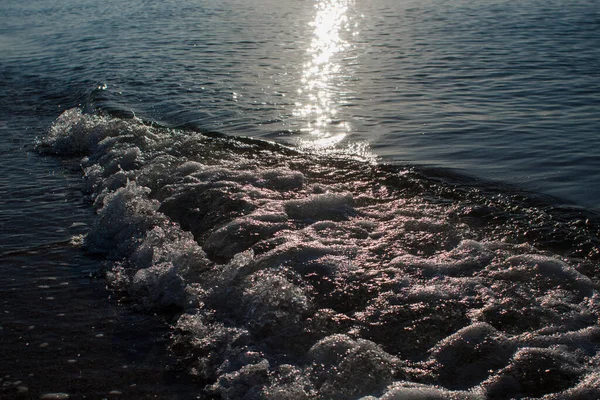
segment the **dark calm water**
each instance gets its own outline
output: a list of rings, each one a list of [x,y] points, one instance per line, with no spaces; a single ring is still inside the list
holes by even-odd
[[[600,184],[600,3],[592,0],[559,1],[225,0],[137,1],[3,0],[0,6],[0,290],[3,318],[0,322],[0,397],[115,396],[174,398],[358,398],[362,396],[444,398],[599,398],[598,200]]]

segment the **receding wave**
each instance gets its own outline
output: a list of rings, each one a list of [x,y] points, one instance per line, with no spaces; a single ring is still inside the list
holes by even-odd
[[[81,156],[85,188],[99,213],[84,241],[85,249],[111,260],[106,279],[111,288],[143,309],[175,315],[170,348],[181,364],[202,386],[203,395],[227,399],[369,399],[600,398],[600,298],[598,294],[598,223],[593,218],[513,195],[431,179],[408,168],[380,166],[355,161],[319,157],[262,141],[207,135],[187,130],[162,128],[136,120],[85,114],[74,108],[63,113],[38,143],[39,151],[64,156]]]

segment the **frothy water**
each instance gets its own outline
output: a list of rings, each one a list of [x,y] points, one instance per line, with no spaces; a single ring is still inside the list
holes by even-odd
[[[145,310],[176,315],[169,344],[180,365],[202,386],[204,395],[228,399],[471,398],[599,398],[600,392],[598,261],[598,220],[576,218],[577,211],[558,208],[518,195],[428,177],[415,170],[314,155],[268,142],[165,128],[138,120],[83,114],[77,108],[64,112],[37,145],[40,152],[82,158],[86,191],[99,214],[83,241],[86,250],[112,260],[104,273],[111,290]]]

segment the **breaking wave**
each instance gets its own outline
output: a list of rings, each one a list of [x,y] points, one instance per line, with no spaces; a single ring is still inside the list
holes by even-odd
[[[84,240],[85,249],[111,260],[105,277],[111,288],[143,309],[175,315],[170,346],[180,363],[202,386],[204,395],[227,399],[499,399],[503,398],[600,399],[600,319],[598,221],[576,210],[559,210],[541,201],[430,177],[411,169],[315,156],[272,143],[159,127],[136,120],[84,114],[75,108],[62,114],[36,146],[41,152],[65,156],[81,156],[85,188],[99,215]]]

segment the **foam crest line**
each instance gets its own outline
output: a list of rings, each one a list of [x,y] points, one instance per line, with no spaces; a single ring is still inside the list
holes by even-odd
[[[38,144],[39,151],[66,156],[81,156],[85,187],[99,214],[83,242],[87,251],[101,254],[113,262],[105,277],[112,289],[148,310],[169,312],[179,317],[173,327],[171,348],[183,368],[198,379],[204,394],[226,399],[402,399],[600,398],[600,304],[596,222],[568,217],[500,193],[487,196],[482,190],[443,184],[410,170],[315,157],[261,141],[223,137],[209,137],[195,132],[150,126],[140,121],[82,114],[75,108],[62,114]]]

